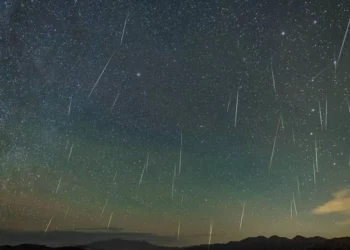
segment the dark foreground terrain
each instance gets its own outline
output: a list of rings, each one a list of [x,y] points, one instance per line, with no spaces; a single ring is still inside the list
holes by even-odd
[[[231,242],[224,244],[214,244],[210,246],[210,250],[264,250],[317,250],[350,250],[350,237],[327,239],[319,237],[305,238],[301,236],[297,236],[292,239],[274,236],[268,238],[260,236],[260,237],[249,238],[236,242]],[[0,246],[0,250],[44,250],[49,250],[53,249],[58,250],[112,250],[116,249],[121,250],[169,250],[182,249],[187,250],[208,249],[208,245],[203,245],[180,248],[172,247],[165,247],[152,245],[144,241],[134,241],[115,239],[113,240],[95,242],[87,245],[53,248],[40,245],[31,245],[27,244],[15,246]]]

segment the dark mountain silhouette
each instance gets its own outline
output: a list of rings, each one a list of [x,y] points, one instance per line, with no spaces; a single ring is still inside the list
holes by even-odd
[[[82,250],[85,248],[79,247],[72,247],[74,246],[68,247],[61,247],[53,248],[41,245],[23,244],[22,245],[12,246],[4,245],[6,246],[0,246],[0,249],[3,250],[54,250]]]
[[[261,236],[258,237],[253,237],[247,238],[243,240],[235,242],[231,242],[224,244],[215,244],[210,247],[211,250],[226,250],[230,249],[239,250],[300,250],[308,250],[317,245],[324,243],[327,239],[319,237],[306,238],[301,236],[297,236],[292,239],[282,237],[274,236],[268,238]],[[203,245],[199,246],[195,246],[187,248],[189,250],[208,249],[208,245]]]
[[[209,250],[350,250],[350,237],[327,239],[320,237],[316,237],[306,238],[301,236],[297,236],[291,239],[275,236],[268,238],[261,236],[257,237],[253,237],[245,239],[241,241],[231,242],[224,244],[214,244],[210,246]],[[185,247],[184,248],[156,246],[144,241],[133,241],[129,240],[113,239],[114,240],[101,241],[81,246],[61,247],[55,248],[39,245],[29,245],[29,244],[14,246],[0,246],[0,250],[112,250],[116,249],[121,250],[177,250],[181,249],[186,250],[208,250],[208,245],[204,245]]]

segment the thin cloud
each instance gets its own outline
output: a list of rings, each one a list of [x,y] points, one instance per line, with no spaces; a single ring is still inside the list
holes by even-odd
[[[342,214],[346,213],[350,213],[350,190],[348,189],[343,189],[333,194],[333,199],[320,206],[316,207],[318,208],[313,209],[312,213],[317,215],[333,213],[342,213]]]
[[[0,230],[1,245],[37,244],[51,246],[60,246],[83,245],[95,242],[117,239],[144,241],[157,245],[173,245],[174,243],[178,243],[176,237],[168,236],[163,236],[150,233],[124,232],[121,228],[114,228],[111,230],[86,228],[73,231],[50,231],[45,234],[42,232],[23,232],[7,230]],[[184,239],[181,243],[186,243]]]

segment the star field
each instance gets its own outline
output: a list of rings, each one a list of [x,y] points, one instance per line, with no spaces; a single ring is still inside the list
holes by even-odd
[[[22,234],[40,234],[46,244],[45,235],[57,232],[85,232],[111,237],[119,233],[165,245],[207,244],[212,222],[212,243],[232,241],[258,235],[342,237],[348,234],[350,227],[350,106],[349,102],[350,76],[350,38],[347,32],[350,15],[350,3],[344,0],[330,1],[189,1],[35,0],[8,0],[0,4],[0,244],[24,242],[24,237],[11,241],[4,236],[11,232]]]

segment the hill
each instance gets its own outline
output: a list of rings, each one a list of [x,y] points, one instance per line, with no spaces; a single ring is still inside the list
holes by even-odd
[[[283,237],[273,236],[269,238],[261,236],[257,237],[253,237],[234,242],[229,242],[225,244],[212,244],[209,249],[214,250],[291,250],[350,250],[350,237],[327,239],[320,237],[316,237],[306,238],[301,236],[297,236],[292,239],[285,238]],[[101,241],[81,246],[72,246],[53,248],[41,245],[33,245],[27,244],[15,246],[0,246],[0,250],[116,250],[114,249],[123,250],[180,250],[178,249],[187,250],[201,250],[208,249],[208,245],[193,246],[180,248],[174,247],[167,247],[152,245],[145,241],[133,241],[129,240],[113,239],[114,240]]]

